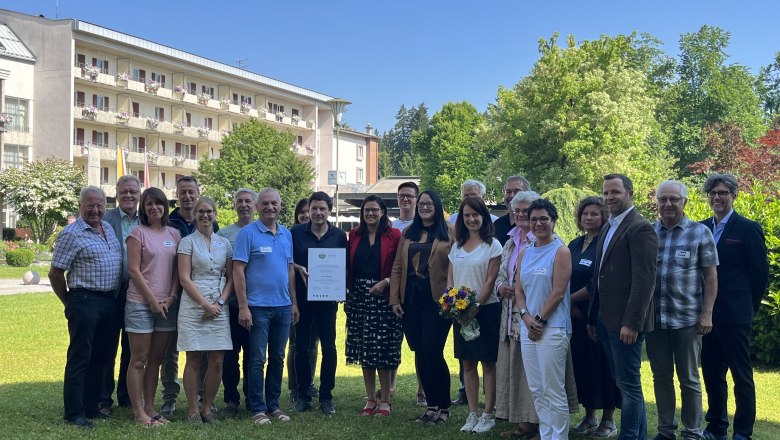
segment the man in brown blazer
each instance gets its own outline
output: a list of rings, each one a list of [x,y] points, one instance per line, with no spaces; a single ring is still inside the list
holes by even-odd
[[[622,395],[620,439],[647,440],[647,423],[640,374],[643,341],[645,332],[653,330],[654,322],[654,308],[652,304],[656,274],[658,247],[658,238],[652,226],[633,207],[633,184],[628,177],[618,174],[609,174],[603,178],[603,196],[611,215],[609,220],[602,230],[598,240],[594,276],[589,289],[590,297],[588,330],[594,340],[598,337],[605,349],[613,376]]]

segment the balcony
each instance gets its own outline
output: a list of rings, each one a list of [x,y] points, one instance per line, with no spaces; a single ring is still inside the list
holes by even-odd
[[[186,158],[180,155],[175,156],[169,155],[160,155],[157,160],[157,164],[159,167],[174,168],[180,168],[192,170],[196,170],[198,167],[198,162],[196,159]]]
[[[90,105],[85,105],[81,103],[78,103],[74,108],[74,118],[76,119],[87,120],[107,124],[115,124],[117,121],[115,114],[106,108],[102,108]]]
[[[315,147],[311,145],[302,145],[296,143],[291,146],[292,151],[296,153],[296,155],[306,157],[313,157],[315,154]]]

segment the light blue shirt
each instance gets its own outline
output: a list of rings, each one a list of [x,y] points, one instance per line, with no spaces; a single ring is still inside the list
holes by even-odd
[[[123,248],[122,272],[126,278],[128,275],[128,262],[126,242],[127,238],[133,230],[140,225],[140,219],[137,210],[135,216],[131,218],[127,213],[120,209],[121,226],[122,234],[121,244]]]
[[[288,306],[292,304],[289,288],[288,266],[293,263],[292,246],[292,237],[290,231],[285,227],[277,223],[277,233],[274,234],[259,220],[241,229],[236,238],[236,247],[233,253],[233,260],[246,263],[245,271],[247,300],[250,307],[277,307]]]
[[[713,216],[713,237],[716,244],[717,244],[724,230],[726,225],[730,219],[734,211],[733,212],[733,208],[720,222],[716,222],[716,218]]]

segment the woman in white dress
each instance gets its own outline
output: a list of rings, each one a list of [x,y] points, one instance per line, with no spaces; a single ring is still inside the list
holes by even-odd
[[[217,214],[215,202],[207,197],[201,197],[194,205],[196,231],[182,240],[179,246],[178,268],[181,285],[185,292],[182,296],[178,320],[178,351],[186,351],[186,363],[184,373],[184,386],[189,408],[188,420],[195,424],[215,422],[217,417],[211,411],[212,404],[218,390],[222,374],[222,363],[224,350],[233,350],[229,326],[229,309],[224,306],[232,291],[232,250],[229,240],[214,233],[213,224]],[[198,407],[199,375],[204,352],[207,353],[208,364],[203,386],[202,411]]]
[[[463,361],[465,386],[469,409],[469,413],[461,431],[480,433],[489,432],[495,425],[494,408],[496,399],[496,364],[498,351],[501,305],[494,292],[494,286],[501,263],[502,247],[499,241],[493,238],[494,226],[487,208],[481,198],[467,197],[462,201],[455,225],[457,243],[453,243],[449,256],[448,286],[456,287],[465,286],[477,293],[477,307],[473,308],[467,317],[454,325],[454,345],[455,357]],[[478,323],[480,336],[468,342],[460,333],[461,326],[475,319]],[[478,417],[479,403],[479,378],[477,369],[478,363],[482,364],[484,379],[485,407],[482,415]]]

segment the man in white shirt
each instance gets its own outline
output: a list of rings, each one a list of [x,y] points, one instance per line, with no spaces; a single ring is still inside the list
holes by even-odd
[[[409,181],[400,184],[397,189],[397,201],[400,213],[398,218],[392,222],[392,227],[402,231],[413,222],[416,206],[417,197],[419,193],[419,188],[416,183]]]
[[[461,185],[461,200],[471,197],[476,197],[484,200],[484,197],[486,193],[486,186],[480,181],[472,179],[468,179]],[[448,222],[454,225],[458,216],[457,211],[449,217]],[[495,222],[499,218],[491,213],[491,221]]]

